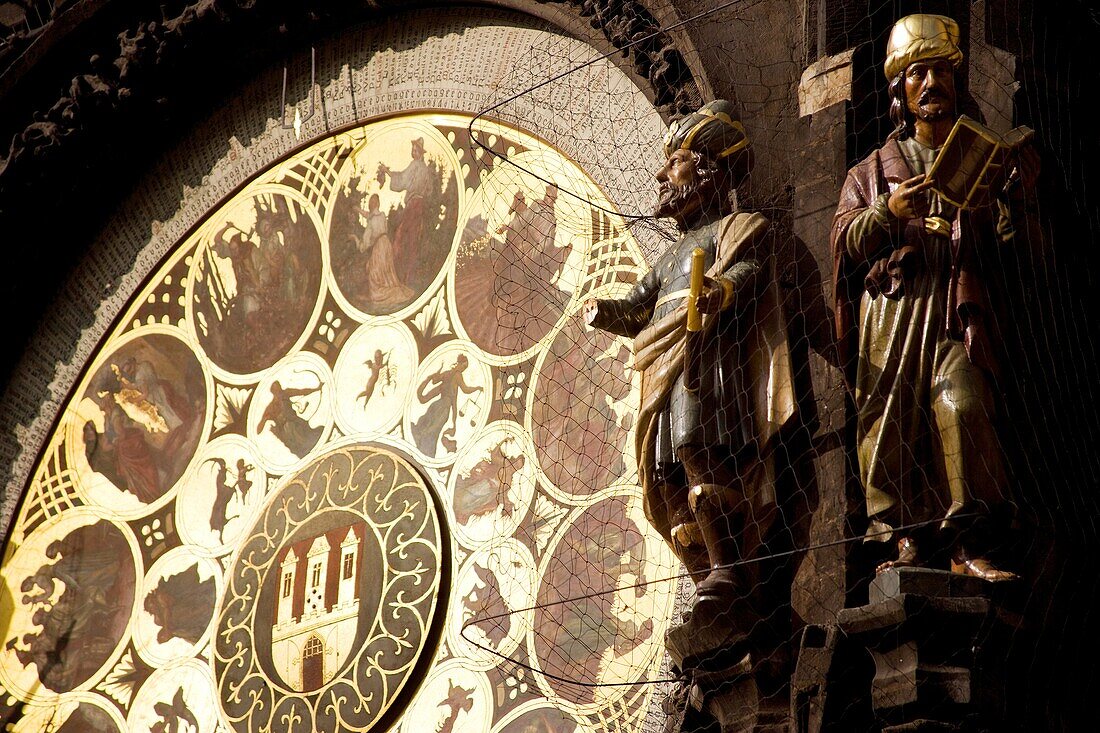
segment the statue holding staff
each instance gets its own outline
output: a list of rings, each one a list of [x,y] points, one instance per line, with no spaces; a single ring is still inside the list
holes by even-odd
[[[641,405],[637,424],[636,449],[647,517],[689,569],[697,585],[697,609],[723,613],[753,591],[755,563],[737,564],[759,555],[776,513],[774,449],[779,431],[795,417],[796,409],[784,315],[774,274],[772,232],[766,216],[737,210],[732,193],[747,176],[753,163],[748,138],[730,103],[718,99],[673,124],[665,141],[666,164],[656,173],[660,197],[654,214],[674,219],[682,234],[626,297],[617,300],[591,299],[585,303],[585,322],[596,328],[634,339],[635,369],[641,373]],[[689,295],[693,251],[701,250],[705,273],[698,297]],[[687,332],[689,305],[700,311],[699,331]],[[692,364],[691,385],[685,385],[685,364]],[[754,623],[738,614],[745,629]]]

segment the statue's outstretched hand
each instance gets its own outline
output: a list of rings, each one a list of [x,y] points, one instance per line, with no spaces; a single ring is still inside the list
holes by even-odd
[[[589,326],[592,326],[599,312],[599,304],[597,299],[590,299],[586,300],[583,306],[583,316],[585,324]]]

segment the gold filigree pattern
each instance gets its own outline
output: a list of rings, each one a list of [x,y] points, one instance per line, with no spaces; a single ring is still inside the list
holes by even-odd
[[[399,698],[420,655],[432,645],[446,547],[434,499],[423,478],[402,457],[380,448],[353,445],[335,450],[314,461],[273,494],[257,520],[254,531],[244,539],[227,575],[227,590],[221,603],[214,646],[214,669],[226,715],[236,731],[276,728],[288,731],[368,730]],[[319,654],[312,653],[314,640],[320,644]],[[342,539],[335,555],[331,546]],[[311,668],[313,657],[323,657]]]
[[[629,343],[585,329],[578,315],[585,296],[618,292],[643,271],[641,249],[598,186],[561,152],[529,133],[483,119],[473,124],[476,137],[523,169],[471,145],[468,114],[422,112],[380,119],[320,140],[260,173],[188,231],[138,292],[90,361],[39,462],[11,536],[19,551],[6,559],[2,577],[12,596],[40,609],[90,604],[110,623],[85,618],[77,628],[96,645],[49,671],[47,644],[67,633],[58,619],[21,612],[7,639],[0,718],[22,705],[26,721],[49,721],[53,704],[77,721],[126,730],[281,731],[485,731],[635,729],[648,708],[673,594],[671,554],[645,523],[630,450],[637,380],[628,365]],[[123,563],[106,564],[69,598],[56,578],[78,562],[85,539],[127,550]]]

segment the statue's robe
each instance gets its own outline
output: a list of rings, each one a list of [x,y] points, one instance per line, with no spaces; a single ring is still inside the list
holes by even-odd
[[[795,418],[796,406],[785,317],[775,276],[774,245],[767,218],[757,213],[736,213],[688,232],[659,259],[628,296],[620,300],[600,300],[594,327],[634,338],[635,368],[641,375],[641,403],[636,427],[635,448],[648,518],[667,537],[669,517],[659,507],[658,464],[676,462],[675,450],[684,445],[722,446],[739,461],[746,497],[758,507],[775,503],[773,451],[779,432]],[[703,330],[691,337],[700,369],[698,391],[687,392],[683,378],[687,341],[686,318],[692,252],[697,247],[704,250],[708,277],[728,280],[734,287],[734,303],[720,313],[703,315]]]
[[[914,141],[892,139],[848,172],[831,232],[835,268],[834,286],[837,335],[847,362],[855,358],[854,396],[857,415],[857,453],[873,539],[889,539],[889,529],[951,516],[983,514],[1003,500],[1005,477],[1002,452],[992,425],[995,403],[989,377],[997,371],[995,323],[982,277],[982,261],[993,258],[989,248],[1013,239],[1014,230],[1005,205],[960,212],[933,192],[930,214],[950,224],[943,234],[929,232],[923,218],[900,223],[887,209],[888,194],[902,182],[929,169],[937,151]]]

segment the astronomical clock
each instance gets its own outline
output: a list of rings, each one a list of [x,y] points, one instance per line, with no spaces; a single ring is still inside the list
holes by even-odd
[[[0,643],[0,707],[18,731],[400,731],[414,733],[637,730],[651,705],[676,588],[673,558],[643,516],[632,445],[638,386],[627,341],[585,328],[578,314],[585,297],[622,292],[645,270],[643,249],[617,202],[558,138],[507,114],[477,116],[477,103],[395,104],[379,114],[353,113],[345,124],[299,122],[313,101],[299,100],[294,132],[270,124],[286,151],[259,150],[237,185],[192,212],[101,335],[68,395],[16,516],[2,571],[4,636]],[[392,50],[356,71],[408,67],[411,60]],[[482,33],[522,33],[482,19]],[[521,32],[546,44],[549,33]]]

